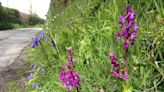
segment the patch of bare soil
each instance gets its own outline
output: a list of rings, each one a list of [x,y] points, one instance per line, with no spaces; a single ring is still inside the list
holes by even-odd
[[[28,75],[24,72],[27,71],[28,67],[27,57],[28,53],[27,48],[23,50],[22,50],[21,54],[18,56],[14,63],[10,66],[8,71],[4,71],[0,73],[0,92],[19,92],[15,90],[19,88],[21,91],[21,88],[24,92],[26,91],[22,89],[25,89],[25,82],[26,78],[24,78]],[[9,88],[11,87],[15,87],[14,89],[12,88],[12,90]]]

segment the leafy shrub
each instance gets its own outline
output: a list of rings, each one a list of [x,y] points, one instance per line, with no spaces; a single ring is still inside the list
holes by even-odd
[[[44,22],[44,20],[40,18],[38,18],[40,17],[35,14],[31,14],[33,15],[29,15],[28,20],[28,24],[30,25],[43,24]]]
[[[23,27],[33,26],[37,24],[44,24],[44,20],[40,18],[35,14],[31,15],[23,14],[25,13],[20,13],[18,10],[14,9],[7,8],[0,5],[0,21],[1,27],[0,25],[1,29],[0,27],[1,30],[8,29],[16,27],[21,27],[21,26]],[[13,24],[15,25],[17,26],[13,26]],[[18,25],[22,25],[20,26]]]
[[[12,29],[15,28],[14,24],[6,22],[0,22],[0,30]]]

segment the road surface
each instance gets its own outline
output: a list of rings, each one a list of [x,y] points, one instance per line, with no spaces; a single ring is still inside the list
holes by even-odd
[[[42,28],[29,28],[25,29],[11,30],[4,31],[0,31],[0,72],[4,71],[8,71],[10,68],[10,66],[20,54],[23,49],[29,44],[36,35],[37,34],[42,31]]]

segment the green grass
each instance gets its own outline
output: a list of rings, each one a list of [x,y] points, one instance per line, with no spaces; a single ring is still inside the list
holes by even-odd
[[[56,49],[51,46],[51,41],[46,42],[44,38],[42,41],[42,49],[40,46],[36,48],[31,50],[31,54],[29,56],[29,61],[45,67],[47,71],[46,75],[37,74],[39,76],[28,83],[28,87],[29,92],[68,92],[62,85],[59,80],[59,67],[67,62],[67,52],[66,48],[72,47],[74,51],[75,60],[77,60],[75,70],[79,73],[82,80],[80,87],[80,92],[98,92],[102,87],[105,92],[160,92],[164,91],[164,81],[163,83],[164,75],[164,46],[164,37],[164,26],[163,18],[164,14],[163,12],[164,6],[162,0],[139,0],[135,1],[131,0],[106,0],[105,4],[102,0],[70,0],[66,7],[62,2],[56,0],[52,0],[49,12],[48,24],[45,28],[45,33],[49,34],[56,42],[59,53],[57,53]],[[108,59],[108,53],[114,51],[119,59],[121,59],[125,53],[122,46],[116,42],[116,38],[115,34],[120,31],[118,22],[119,20],[119,16],[124,14],[123,11],[129,1],[132,7],[137,13],[137,18],[136,22],[139,26],[139,32],[137,35],[137,40],[135,46],[131,46],[129,50],[129,55],[128,59],[129,63],[129,81],[127,82],[111,77],[112,67]],[[36,90],[32,89],[31,86],[33,82],[37,82],[41,83],[41,88]],[[41,53],[44,47],[45,53]],[[47,58],[45,56],[48,56],[48,61]],[[75,90],[72,92],[76,92]]]

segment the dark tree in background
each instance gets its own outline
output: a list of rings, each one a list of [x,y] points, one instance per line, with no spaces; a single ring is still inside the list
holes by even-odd
[[[40,18],[37,14],[31,14],[33,15],[29,15],[28,20],[29,25],[30,25],[43,24],[44,22],[44,20]]]

